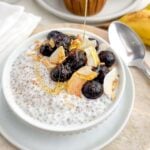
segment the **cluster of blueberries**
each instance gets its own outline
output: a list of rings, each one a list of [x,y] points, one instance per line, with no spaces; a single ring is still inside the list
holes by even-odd
[[[40,48],[40,53],[44,56],[50,57],[51,55],[58,47],[63,46],[65,50],[66,59],[60,64],[51,70],[50,75],[51,79],[56,82],[64,82],[70,79],[73,73],[79,69],[87,64],[87,60],[86,53],[82,50],[73,50],[69,52],[69,48],[72,40],[76,39],[76,36],[70,36],[58,31],[52,31],[48,34],[47,38],[48,40],[53,39],[55,44],[55,47],[52,48],[50,44],[43,44]],[[98,74],[98,76],[94,79],[90,81],[88,81],[83,85],[82,90],[83,95],[89,99],[95,99],[99,97],[103,94],[103,85],[104,79],[106,75],[109,71],[109,67],[110,67],[114,64],[115,60],[115,58],[114,54],[110,51],[100,51],[98,55],[101,63],[102,61],[104,64],[97,67],[93,67],[93,71],[96,71]],[[96,40],[96,46],[95,48],[98,52],[99,48],[99,43],[96,39],[90,38],[88,39],[91,40]]]

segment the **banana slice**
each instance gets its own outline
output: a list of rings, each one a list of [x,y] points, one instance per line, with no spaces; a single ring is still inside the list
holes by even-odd
[[[87,65],[90,66],[96,67],[100,64],[100,60],[97,53],[96,49],[92,46],[90,46],[84,50],[86,52],[87,58]]]
[[[118,73],[117,68],[113,68],[106,76],[104,80],[104,92],[107,96],[113,100],[115,99],[115,93],[118,86],[118,80],[119,82],[118,77]]]

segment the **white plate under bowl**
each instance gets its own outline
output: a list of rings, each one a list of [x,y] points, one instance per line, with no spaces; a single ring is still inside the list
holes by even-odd
[[[91,24],[95,24],[95,25],[100,23],[108,21],[119,17],[125,14],[134,10],[141,0],[106,0],[107,1],[102,11],[96,15],[89,17],[87,17],[87,23]],[[63,0],[36,0],[39,4],[51,13],[59,17],[69,21],[83,23],[83,17],[75,15],[69,12],[66,8],[64,4]]]
[[[36,40],[41,40],[46,39],[47,34],[51,31],[57,29],[50,29],[52,30],[45,31],[37,34],[31,37],[23,43],[20,47],[13,51],[13,52],[8,58],[4,67],[3,73],[2,76],[2,86],[3,90],[6,100],[10,107],[16,114],[18,116],[25,121],[30,124],[41,129],[57,132],[72,133],[72,132],[81,131],[92,128],[93,127],[104,120],[112,114],[113,112],[117,107],[120,102],[124,91],[126,79],[125,73],[125,69],[121,60],[117,53],[110,48],[110,50],[112,50],[116,57],[116,61],[118,70],[120,76],[119,81],[119,86],[117,91],[116,98],[115,102],[108,108],[105,111],[102,115],[98,117],[94,120],[90,122],[80,125],[75,125],[67,127],[61,126],[56,126],[44,123],[42,123],[39,121],[35,119],[34,119],[25,113],[16,103],[10,85],[10,77],[11,67],[14,62],[21,53],[30,49],[33,45]],[[78,34],[83,34],[84,31],[82,30],[70,28],[57,28],[58,31],[61,31],[65,33]],[[86,32],[86,35],[90,37],[93,37],[99,41],[99,42],[104,43],[109,47],[110,47],[108,43],[103,39],[101,37],[94,34],[90,32]]]
[[[78,150],[99,150],[114,140],[125,126],[128,120],[133,107],[135,91],[133,81],[131,74],[126,66],[125,67],[125,68],[127,80],[125,89],[121,102],[115,112],[106,120],[101,124],[89,131],[84,132],[84,133],[68,135],[64,135],[64,136],[41,130],[31,127],[33,126],[28,125],[17,117],[12,112],[7,104],[2,92],[2,90],[0,90],[0,131],[4,137],[17,147],[23,150]],[[1,66],[0,69],[2,69]]]

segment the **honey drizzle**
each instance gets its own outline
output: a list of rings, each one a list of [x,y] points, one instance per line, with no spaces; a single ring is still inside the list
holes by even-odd
[[[87,12],[88,4],[88,0],[85,0],[85,7],[84,20],[83,26],[84,25],[83,29],[84,27],[83,31],[84,29],[83,36],[83,40],[85,41],[86,28],[87,18]]]

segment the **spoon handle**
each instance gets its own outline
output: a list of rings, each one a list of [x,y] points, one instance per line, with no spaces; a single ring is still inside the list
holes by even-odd
[[[145,61],[141,61],[138,65],[137,67],[142,70],[144,74],[148,77],[149,80],[150,78],[150,67]]]

